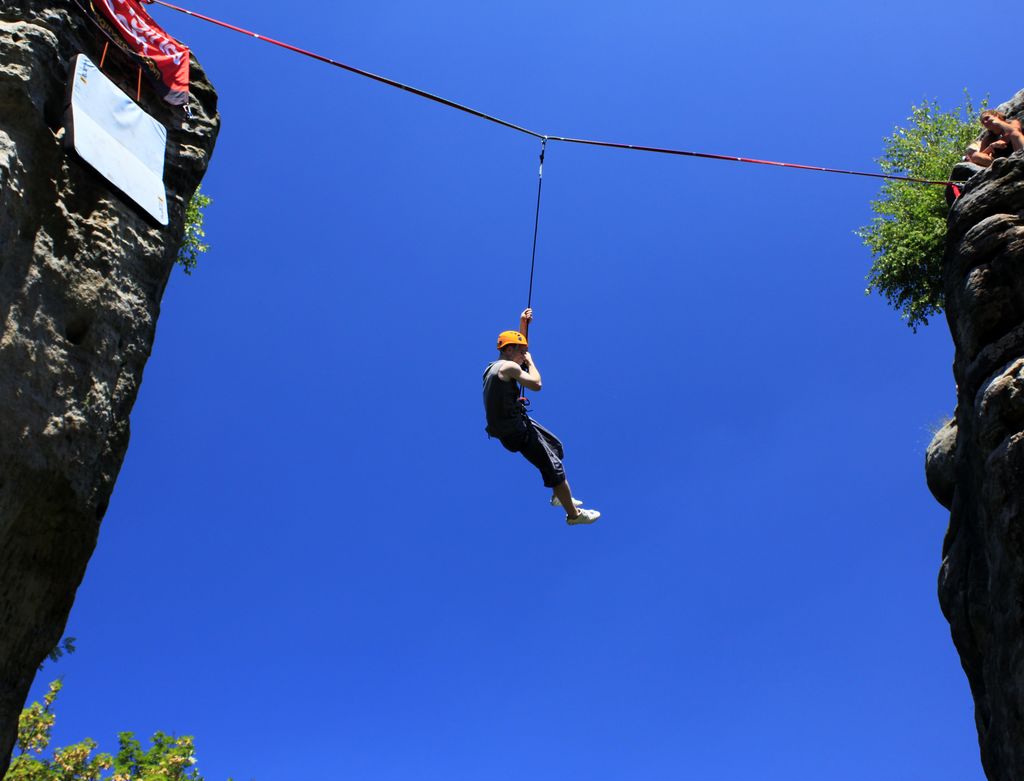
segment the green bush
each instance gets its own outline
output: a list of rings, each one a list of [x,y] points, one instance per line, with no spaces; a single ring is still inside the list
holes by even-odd
[[[877,217],[855,232],[871,250],[873,258],[865,293],[880,292],[915,332],[918,326],[928,324],[928,318],[943,312],[942,261],[946,230],[947,207],[943,187],[896,180],[885,180],[878,198],[870,203]],[[930,180],[947,181],[953,167],[961,160],[965,149],[981,130],[977,118],[985,103],[976,111],[965,91],[965,104],[950,112],[942,112],[938,104],[927,100],[912,108],[908,128],[897,127],[884,141],[884,156],[878,160],[884,173]]]
[[[144,750],[131,732],[118,733],[119,750],[115,756],[105,753],[94,754],[97,742],[89,738],[68,747],[53,749],[51,759],[42,756],[49,747],[55,718],[53,706],[63,684],[58,680],[51,683],[42,703],[34,703],[23,710],[19,719],[17,746],[18,751],[2,781],[204,781],[195,765],[194,742],[190,736],[174,737],[158,731],[152,736],[150,749]]]
[[[202,193],[198,186],[186,208],[184,237],[176,259],[177,264],[181,266],[186,274],[191,275],[197,264],[198,256],[209,250],[209,245],[201,241],[206,236],[203,229],[204,217],[204,210],[213,200]]]

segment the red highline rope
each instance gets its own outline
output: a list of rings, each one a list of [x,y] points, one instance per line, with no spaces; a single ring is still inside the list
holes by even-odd
[[[548,140],[594,146],[650,152],[672,155],[738,162],[823,172],[905,181],[916,183],[938,185],[949,185],[954,183],[945,180],[941,181],[899,176],[880,173],[866,172],[758,159],[671,149],[582,139],[548,136]]]
[[[168,8],[225,28],[252,37],[356,74],[411,93],[446,106],[542,140],[699,158],[730,161],[804,170],[859,176],[934,185],[952,185],[950,181],[931,180],[880,173],[875,173],[716,154],[557,136],[542,134],[464,105],[385,77],[340,62],[327,57],[175,5],[164,0],[143,0],[143,2],[159,4]]]

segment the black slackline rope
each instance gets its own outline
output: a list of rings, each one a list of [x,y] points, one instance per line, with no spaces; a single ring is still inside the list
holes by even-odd
[[[881,173],[852,170],[760,159],[738,156],[700,152],[587,139],[555,136],[547,136],[548,140],[565,143],[616,149],[648,152],[669,155],[771,166],[785,168],[892,180],[931,185],[950,185],[954,182],[943,180],[934,180]]]
[[[304,49],[196,12],[186,9],[162,0],[142,0],[147,3],[154,3],[212,24],[252,37],[324,63],[407,92],[440,104],[536,138],[543,138],[542,134],[492,115],[415,87],[341,62],[309,50]]]
[[[335,60],[320,54],[292,45],[179,6],[163,0],[141,0],[149,5],[154,3],[201,20],[289,50],[296,53],[410,93],[535,138],[566,143],[716,160],[720,160],[812,171],[877,178],[885,180],[904,181],[932,185],[948,185],[953,183],[947,180],[939,181],[892,174],[859,171],[758,159],[667,148],[550,135],[541,133],[415,87]]]

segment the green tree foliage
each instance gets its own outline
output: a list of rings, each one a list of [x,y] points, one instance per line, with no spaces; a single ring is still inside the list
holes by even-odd
[[[878,198],[870,203],[877,216],[856,233],[871,250],[873,258],[866,293],[880,292],[914,331],[943,310],[942,266],[948,209],[942,186],[885,180]],[[943,182],[961,159],[966,146],[979,134],[978,114],[965,92],[965,105],[944,113],[937,104],[927,100],[912,108],[908,127],[895,129],[884,141],[884,156],[878,160],[884,173]]]
[[[105,753],[93,754],[98,744],[89,738],[68,747],[54,749],[49,759],[40,756],[49,748],[55,717],[53,706],[63,683],[59,680],[51,683],[42,703],[35,703],[23,710],[19,720],[17,753],[2,781],[204,781],[195,766],[193,738],[189,737],[174,737],[158,732],[153,735],[151,748],[145,751],[130,731],[118,734],[119,749],[115,757]]]
[[[201,240],[206,236],[203,228],[205,208],[211,204],[212,199],[202,193],[198,186],[186,208],[184,237],[176,261],[183,269],[186,274],[191,275],[197,264],[198,256],[209,250],[209,245]]]
[[[76,637],[64,637],[48,654],[47,659],[51,662],[56,662],[66,655],[73,654],[76,649],[75,645],[76,641]],[[40,664],[38,669],[42,670],[45,665],[46,659]]]

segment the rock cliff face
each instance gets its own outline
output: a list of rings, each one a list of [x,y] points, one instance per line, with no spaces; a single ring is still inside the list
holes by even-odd
[[[937,500],[950,510],[950,523],[944,543],[938,595],[972,691],[983,766],[991,781],[1018,781],[1024,777],[1024,153],[1016,153],[973,177],[951,211],[945,262],[945,292],[948,321],[955,344],[954,374],[957,385],[956,417],[936,435],[925,458],[928,483]],[[1015,119],[1024,117],[1024,90],[999,108]]]
[[[5,773],[16,735],[17,718],[39,663],[60,639],[128,445],[130,414],[153,343],[160,303],[183,233],[184,209],[207,167],[219,124],[215,94],[198,63],[192,60],[192,118],[164,103],[143,80],[141,104],[169,130],[165,176],[171,225],[162,228],[62,145],[69,59],[81,51],[99,64],[104,38],[75,0],[5,0],[0,6],[0,777]],[[111,47],[103,70],[126,91],[135,93],[137,71],[125,55]]]

